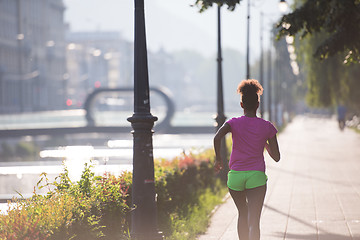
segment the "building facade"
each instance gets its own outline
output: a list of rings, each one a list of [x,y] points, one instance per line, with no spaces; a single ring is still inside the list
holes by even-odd
[[[101,87],[108,88],[133,87],[133,44],[123,39],[119,32],[111,32],[95,31],[93,32],[68,32],[66,36],[67,44],[67,60],[68,80],[67,91],[70,101],[74,106],[79,107],[83,106],[87,96],[90,93],[95,89]]]
[[[65,105],[67,80],[66,67],[66,53],[65,32],[64,15],[65,7],[62,0],[1,0],[0,6],[0,113],[15,113],[24,112],[63,109]]]

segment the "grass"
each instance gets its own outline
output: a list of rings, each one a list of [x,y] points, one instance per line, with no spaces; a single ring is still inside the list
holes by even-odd
[[[356,127],[352,127],[349,129],[353,129],[356,133],[360,134],[360,129]]]
[[[227,192],[227,188],[219,188],[219,191],[215,193],[209,189],[207,189],[200,195],[198,205],[193,206],[189,211],[188,215],[186,217],[177,219],[173,222],[173,234],[166,239],[173,240],[182,240],[195,239],[199,235],[206,232],[210,221],[213,210],[216,206],[222,203],[222,200]],[[218,183],[219,187],[222,184]]]

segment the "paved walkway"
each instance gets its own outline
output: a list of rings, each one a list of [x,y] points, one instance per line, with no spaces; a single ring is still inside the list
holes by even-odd
[[[261,240],[331,240],[360,239],[360,135],[349,129],[341,132],[337,126],[337,122],[333,119],[308,118],[300,116],[295,118],[278,138],[282,158],[279,163],[275,163],[266,155],[268,182],[268,189],[262,214],[261,223]],[[199,240],[206,240],[217,239],[226,240],[237,239],[237,210],[230,196],[224,204],[219,207],[212,217],[210,226],[206,234],[199,237]]]

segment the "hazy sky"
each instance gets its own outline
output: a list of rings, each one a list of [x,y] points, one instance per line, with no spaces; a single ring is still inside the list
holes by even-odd
[[[145,0],[145,17],[147,33],[147,38],[148,50],[155,51],[162,48],[170,52],[185,49],[193,49],[207,56],[212,56],[216,53],[217,35],[217,19],[216,6],[203,13],[199,13],[197,7],[190,7],[196,0]],[[133,29],[134,25],[134,0],[64,0],[67,9],[65,13],[65,19],[70,25],[71,31],[117,31],[121,32],[125,39],[132,41],[134,33]],[[278,6],[279,0],[251,0],[251,19],[250,38],[251,60],[257,58],[260,52],[260,11],[264,11],[264,49],[268,48],[270,35],[269,32],[271,24],[281,16]],[[243,0],[234,12],[230,12],[224,6],[222,10],[222,46],[235,49],[244,53],[246,52],[246,30],[247,8],[247,0]]]

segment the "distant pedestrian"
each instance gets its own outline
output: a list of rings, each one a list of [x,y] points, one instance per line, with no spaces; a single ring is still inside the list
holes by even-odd
[[[256,112],[259,106],[259,102],[263,89],[260,83],[257,80],[252,79],[248,80],[243,80],[236,89],[241,96],[241,106],[244,110],[243,116],[230,119],[219,129],[214,138],[214,145],[216,157],[215,170],[222,170],[221,147],[221,140],[227,133],[232,132],[233,145],[230,159],[227,186],[238,210],[238,235],[241,240],[260,240],[260,218],[267,187],[267,177],[265,173],[265,165],[263,153],[265,148],[273,159],[277,162],[280,160],[280,154],[276,136],[277,130],[270,122],[256,116]]]
[[[340,104],[337,108],[338,122],[340,130],[343,130],[345,127],[346,109],[346,107],[345,106]]]

